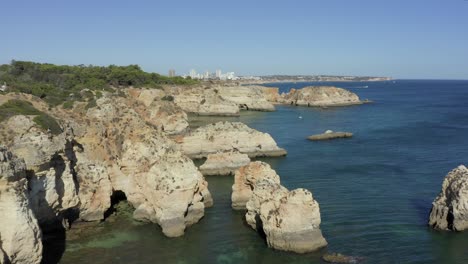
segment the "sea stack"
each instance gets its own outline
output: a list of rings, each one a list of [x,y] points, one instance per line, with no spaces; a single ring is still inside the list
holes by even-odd
[[[255,230],[261,234],[265,235],[268,246],[277,250],[290,251],[298,253],[305,253],[314,251],[327,245],[326,241],[323,237],[320,227],[321,219],[319,205],[314,199],[311,192],[302,188],[290,191],[280,184],[280,180],[275,171],[270,168],[268,164],[261,162],[253,162],[248,165],[241,168],[236,172],[235,182],[233,186],[232,205],[234,209],[243,209],[245,200],[248,199],[245,205],[247,212],[245,217],[248,224]]]
[[[432,204],[433,204],[429,219],[429,225],[435,229],[457,231],[468,230],[468,170],[465,166],[461,165],[448,173],[443,182],[441,192],[435,199]]]
[[[206,176],[213,175],[234,175],[235,171],[241,167],[246,165],[250,163],[250,159],[247,154],[243,154],[236,151],[229,151],[227,152],[221,152],[213,154],[209,154],[204,164],[200,166],[199,170],[202,174]]]

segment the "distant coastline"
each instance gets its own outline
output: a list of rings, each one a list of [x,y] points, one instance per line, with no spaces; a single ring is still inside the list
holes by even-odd
[[[270,76],[260,76],[261,80],[236,80],[243,84],[256,84],[275,83],[282,82],[280,83],[289,82],[295,83],[312,82],[367,82],[386,81],[390,81],[395,79],[391,77],[376,77],[344,76],[322,76],[324,75],[316,76],[306,76],[284,75],[274,75]]]

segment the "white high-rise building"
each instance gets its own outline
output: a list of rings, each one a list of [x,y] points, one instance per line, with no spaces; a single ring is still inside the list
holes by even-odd
[[[222,73],[220,69],[216,70],[216,78],[221,78]]]
[[[197,78],[197,74],[195,69],[191,69],[189,75],[192,79],[193,79]]]

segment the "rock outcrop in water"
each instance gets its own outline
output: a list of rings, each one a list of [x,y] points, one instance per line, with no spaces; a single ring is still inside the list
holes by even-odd
[[[313,141],[326,140],[341,138],[349,138],[353,136],[353,134],[349,132],[334,132],[330,130],[327,130],[325,133],[309,136],[308,139]]]
[[[313,199],[312,193],[304,189],[298,189],[289,191],[280,184],[280,179],[274,170],[271,169],[269,165],[263,162],[253,162],[241,168],[236,172],[232,196],[232,207],[235,209],[247,209],[246,218],[247,223],[254,229],[265,236],[269,247],[280,250],[302,253],[311,252],[327,245],[326,241],[323,237],[320,228],[321,219],[319,206],[318,202]]]
[[[435,229],[459,231],[468,230],[468,169],[462,165],[448,173],[443,182],[441,192],[434,200],[429,219],[429,225]]]
[[[257,162],[252,162],[240,168],[235,172],[235,176],[234,183],[232,187],[232,194],[231,198],[232,202],[232,208],[238,210],[246,209],[246,205],[249,200],[252,196],[253,191],[254,187],[258,181],[263,180],[267,180],[273,183],[280,184],[280,177],[276,173],[268,164],[264,162],[256,161]]]
[[[269,134],[260,132],[251,128],[244,124],[239,122],[219,122],[197,128],[197,129],[178,139],[182,152],[192,158],[201,158],[206,157],[210,154],[214,154],[219,152],[236,151],[246,154],[250,157],[273,156],[282,156],[286,155],[286,151],[278,147],[275,141]]]
[[[229,151],[227,152],[221,152],[213,154],[209,154],[204,164],[200,166],[200,172],[204,175],[233,175],[237,169],[250,163],[250,159],[247,154],[243,154],[236,151]]]
[[[27,196],[26,166],[23,160],[16,157],[4,147],[0,145],[0,243],[0,263],[6,263],[17,264],[28,263],[37,264],[41,263],[42,255],[41,231],[31,209]]]
[[[342,106],[359,104],[363,103],[356,94],[344,89],[331,86],[311,86],[300,89],[291,89],[289,93],[282,95],[281,102],[287,104],[297,105],[304,106],[316,106],[320,107],[325,106]]]

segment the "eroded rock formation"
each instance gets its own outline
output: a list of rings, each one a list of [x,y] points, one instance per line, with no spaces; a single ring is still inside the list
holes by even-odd
[[[197,128],[197,129],[178,139],[182,152],[192,158],[202,158],[218,152],[235,151],[246,154],[250,157],[269,156],[282,156],[286,155],[286,151],[278,147],[275,141],[269,134],[260,132],[249,127],[243,123],[235,122],[219,122]]]
[[[31,209],[27,196],[26,166],[23,160],[16,157],[4,147],[0,145],[0,243],[0,263],[8,263],[15,264],[30,263],[37,264],[41,263],[42,255],[42,251],[41,232],[39,228],[38,223]]]
[[[68,120],[62,123],[63,132],[54,135],[38,127],[32,120],[33,116],[15,115],[2,123],[2,130],[10,132],[9,146],[15,154],[24,158],[29,170],[29,199],[33,210],[42,226],[47,226],[51,222],[62,222],[67,226],[74,220],[95,221],[104,219],[105,213],[111,206],[112,193],[123,192],[130,203],[135,208],[134,217],[139,220],[153,222],[160,225],[167,236],[179,236],[183,234],[186,227],[197,222],[204,214],[204,209],[213,203],[207,187],[207,183],[192,161],[179,151],[176,144],[165,135],[169,132],[158,128],[158,124],[152,122],[151,110],[168,113],[166,121],[172,118],[184,120],[185,116],[172,103],[159,101],[160,105],[156,106],[155,99],[138,102],[134,98],[106,95],[96,101],[96,106],[88,109],[80,115],[65,112],[53,114],[59,120]],[[150,104],[146,113],[142,103]],[[175,126],[173,132],[181,130]]]
[[[468,169],[462,165],[448,173],[443,182],[441,192],[435,199],[432,204],[432,209],[429,218],[429,225],[434,228],[444,230],[462,231],[468,229]]]
[[[227,152],[221,152],[213,154],[209,154],[204,164],[200,166],[200,172],[204,175],[233,175],[237,169],[250,163],[250,159],[247,154],[243,154],[236,151],[229,151]]]
[[[268,163],[257,161],[256,162],[252,162],[240,168],[235,172],[235,176],[234,183],[232,187],[232,194],[231,198],[232,202],[232,208],[237,210],[246,209],[246,204],[252,196],[254,187],[258,181],[263,180],[267,180],[273,183],[280,184],[280,178],[273,169],[272,170]]]
[[[342,106],[359,104],[363,103],[356,94],[344,89],[336,87],[330,86],[311,86],[300,89],[291,89],[289,93],[283,94],[280,100],[282,103],[295,105],[306,106]]]
[[[240,168],[236,173],[232,196],[232,207],[235,209],[247,209],[246,220],[249,225],[258,232],[265,235],[268,245],[275,249],[300,253],[311,252],[327,245],[326,241],[323,237],[320,228],[321,219],[319,205],[314,199],[311,192],[302,188],[290,191],[281,185],[279,176],[266,163],[257,161]]]

